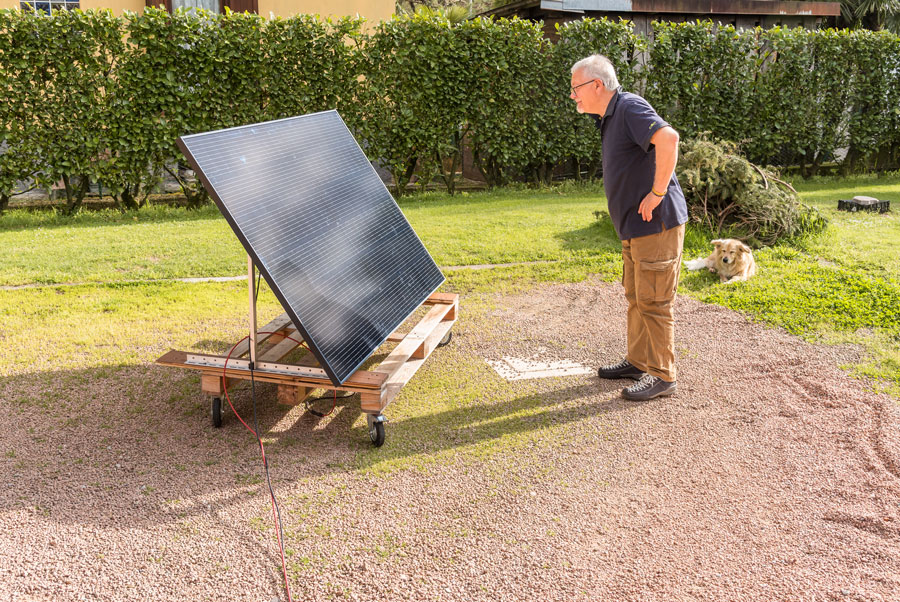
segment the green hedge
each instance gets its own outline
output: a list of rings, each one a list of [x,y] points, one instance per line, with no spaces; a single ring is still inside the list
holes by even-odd
[[[0,184],[5,195],[9,196],[16,181],[32,177],[42,184],[64,180],[70,212],[75,210],[86,192],[89,179],[101,177],[111,162],[108,149],[119,144],[115,131],[105,126],[116,120],[114,98],[116,93],[115,66],[123,53],[122,21],[107,13],[62,12],[53,18],[37,18],[14,11],[0,11],[0,93],[3,97],[0,112],[0,135],[7,148],[0,159]]]
[[[337,107],[370,155],[391,171],[402,192],[415,172],[423,183],[440,176],[452,192],[464,144],[471,148],[476,165],[491,185],[516,180],[548,180],[556,167],[570,160],[577,177],[596,175],[601,144],[592,118],[576,114],[568,94],[570,64],[597,51],[612,58],[624,88],[642,93],[686,137],[709,131],[714,137],[736,141],[755,163],[799,164],[810,174],[845,149],[848,170],[897,165],[900,137],[900,38],[885,32],[787,29],[739,31],[706,23],[656,23],[652,39],[634,33],[630,23],[587,19],[561,25],[555,45],[544,38],[540,24],[518,20],[473,19],[455,25],[434,14],[397,17],[363,33],[360,19],[325,20],[309,16],[267,20],[255,15],[147,11],[115,18],[109,11],[61,11],[51,16],[0,9],[0,175],[0,212],[20,181],[66,182],[68,211],[77,211],[89,180],[99,181],[126,207],[135,207],[166,171],[178,179],[192,205],[205,202],[205,193],[183,177],[175,142],[177,136]]]

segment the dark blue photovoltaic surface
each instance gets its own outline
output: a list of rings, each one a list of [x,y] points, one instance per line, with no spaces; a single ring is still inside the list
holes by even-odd
[[[183,137],[178,144],[326,372],[336,385],[345,381],[427,297],[440,286],[445,279],[336,111],[331,111]]]

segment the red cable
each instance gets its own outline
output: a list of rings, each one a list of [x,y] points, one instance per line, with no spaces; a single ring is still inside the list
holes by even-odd
[[[263,444],[261,438],[257,432],[244,422],[240,415],[234,408],[227,390],[227,365],[235,348],[250,337],[248,335],[241,339],[232,347],[227,356],[223,369],[222,382],[225,395],[229,405],[234,413],[240,421],[249,431],[255,435],[260,446],[263,463],[267,473],[267,463]],[[276,535],[279,545],[286,590],[289,602],[293,602],[286,570],[286,563],[284,555],[284,549],[281,531],[281,525],[273,493],[270,485],[270,500],[272,505],[273,519],[276,524]],[[275,336],[280,336],[292,340],[309,351],[305,344],[287,335],[276,332],[259,332],[256,334],[267,334]],[[336,389],[335,391],[335,405],[336,403]]]

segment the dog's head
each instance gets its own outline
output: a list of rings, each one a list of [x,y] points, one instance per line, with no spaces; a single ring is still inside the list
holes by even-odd
[[[720,239],[711,241],[715,248],[715,253],[717,261],[727,266],[733,266],[737,264],[741,261],[743,255],[752,253],[751,249],[744,243],[738,240],[732,239]]]

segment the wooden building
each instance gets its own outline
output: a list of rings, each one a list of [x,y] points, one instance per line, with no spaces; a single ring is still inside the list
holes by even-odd
[[[756,27],[770,28],[779,25],[814,29],[840,16],[840,2],[817,2],[758,0],[515,0],[506,5],[486,11],[481,15],[492,15],[498,17],[518,17],[524,19],[543,21],[546,35],[553,40],[555,36],[555,25],[585,17],[619,19],[627,19],[634,23],[636,33],[650,34],[650,24],[654,21],[670,21],[679,22],[709,19],[717,23],[735,25],[739,30]]]

